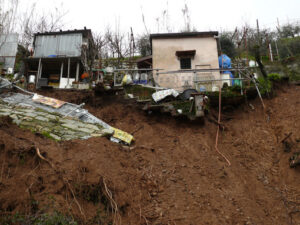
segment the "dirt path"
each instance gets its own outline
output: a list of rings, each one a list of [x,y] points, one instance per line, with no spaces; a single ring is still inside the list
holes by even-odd
[[[220,133],[219,148],[229,159],[232,165],[228,167],[225,161],[216,152],[214,148],[215,137],[217,128],[215,124],[206,121],[204,125],[183,121],[177,121],[170,117],[154,115],[148,116],[133,107],[120,102],[114,102],[75,93],[41,93],[47,95],[76,103],[87,102],[89,111],[111,125],[133,134],[136,140],[134,148],[124,148],[103,138],[92,138],[87,141],[79,140],[58,143],[38,135],[20,129],[4,121],[0,122],[0,208],[2,212],[21,212],[30,214],[53,205],[62,212],[70,212],[80,218],[80,213],[64,183],[48,164],[39,160],[35,153],[33,146],[39,147],[42,153],[63,171],[74,188],[78,201],[83,209],[88,224],[97,224],[97,220],[107,221],[112,218],[106,213],[97,213],[98,209],[107,212],[105,198],[97,197],[103,195],[103,178],[112,192],[124,225],[149,224],[193,225],[204,224],[300,224],[300,188],[299,169],[289,169],[288,160],[292,153],[300,150],[300,86],[291,86],[284,92],[279,90],[276,97],[270,100],[266,100],[268,119],[263,112],[259,101],[252,102],[254,110],[247,106],[241,107],[233,112],[224,112],[224,122],[226,129]],[[294,132],[288,141],[292,144],[291,153],[286,153],[280,141],[290,132]],[[32,199],[39,204],[34,205]]]

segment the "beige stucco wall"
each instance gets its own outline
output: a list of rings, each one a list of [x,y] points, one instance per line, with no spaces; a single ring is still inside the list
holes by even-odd
[[[180,70],[180,61],[176,55],[176,51],[196,50],[196,54],[192,61],[192,69],[201,68],[219,68],[218,61],[217,40],[213,37],[190,37],[186,38],[152,39],[152,45],[153,67],[155,69],[162,69],[165,71],[175,71]],[[220,72],[207,72],[205,73],[197,73],[196,78],[195,78],[193,73],[176,73],[165,75],[154,76],[156,82],[162,87],[173,88],[178,90],[182,90],[182,87],[187,80],[194,88],[194,79],[202,80],[209,79],[220,79]],[[209,84],[208,88],[212,88]],[[196,65],[203,65],[199,66]]]

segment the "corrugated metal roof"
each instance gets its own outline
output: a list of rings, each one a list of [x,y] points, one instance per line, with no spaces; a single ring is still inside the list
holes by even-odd
[[[0,35],[0,58],[4,58],[4,69],[11,68],[13,68],[15,63],[15,58],[17,53],[18,43],[18,34],[5,34]]]
[[[48,35],[36,36],[35,45],[34,57],[47,57],[51,55],[56,55],[72,57],[77,57],[81,56],[82,37],[82,33],[71,33],[73,34],[52,35]]]

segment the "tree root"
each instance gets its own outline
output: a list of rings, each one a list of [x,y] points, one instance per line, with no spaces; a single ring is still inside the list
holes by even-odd
[[[105,179],[106,178],[103,178],[103,182],[105,193],[107,196],[110,202],[113,214],[114,214],[114,218],[113,225],[119,225],[123,224],[121,222],[121,218],[119,212],[117,203],[115,201],[112,196],[112,193],[107,186]]]
[[[53,163],[44,157],[40,154],[39,148],[36,147],[36,153],[40,159],[47,162],[54,171],[59,173],[63,181],[71,193],[73,198],[75,202],[78,207],[79,210],[83,217],[84,221],[86,221],[86,217],[82,209],[82,208],[79,203],[71,186],[67,179],[63,176],[61,170],[58,170]]]

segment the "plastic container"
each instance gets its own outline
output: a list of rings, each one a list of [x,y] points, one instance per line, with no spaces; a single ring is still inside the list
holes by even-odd
[[[146,73],[142,73],[140,77],[140,83],[143,84],[147,84],[148,76]]]
[[[35,75],[29,75],[29,78],[28,83],[30,84],[34,84],[35,82]]]

